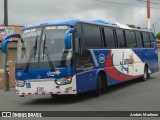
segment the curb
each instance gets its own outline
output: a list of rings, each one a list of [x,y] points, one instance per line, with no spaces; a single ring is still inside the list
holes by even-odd
[[[0,89],[0,93],[11,92],[16,91],[15,88],[10,88],[10,90],[9,91],[5,91],[4,88],[2,89]]]

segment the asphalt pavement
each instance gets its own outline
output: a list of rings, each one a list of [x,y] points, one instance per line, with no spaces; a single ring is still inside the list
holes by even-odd
[[[138,80],[131,81],[117,85],[109,87],[106,92],[102,93],[102,95],[98,97],[93,97],[90,93],[82,94],[74,96],[61,96],[57,98],[53,98],[49,95],[31,95],[23,97],[20,97],[15,94],[15,89],[11,89],[11,91],[7,92],[0,91],[0,111],[160,111],[160,73],[158,73],[150,76],[152,78],[144,82],[142,82]]]

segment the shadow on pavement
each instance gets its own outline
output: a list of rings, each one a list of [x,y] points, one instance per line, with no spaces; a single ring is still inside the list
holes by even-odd
[[[49,95],[42,98],[38,98],[37,100],[37,96],[35,99],[33,98],[29,101],[25,103],[22,104],[25,105],[45,105],[52,104],[50,105],[55,104],[72,104],[80,102],[85,101],[92,99],[94,99],[97,97],[93,97],[92,92],[89,92],[85,93],[77,95],[61,95],[57,97],[53,97],[49,96]],[[128,87],[136,84],[140,84],[142,83],[140,79],[137,79],[133,80],[122,83],[108,87],[107,88],[106,92],[103,92],[101,96],[98,97],[103,97],[104,95],[108,95],[113,93],[117,91]],[[147,80],[149,81],[155,78],[151,77],[151,79]],[[146,82],[147,82],[147,81],[143,81]],[[27,97],[29,97],[28,95]]]

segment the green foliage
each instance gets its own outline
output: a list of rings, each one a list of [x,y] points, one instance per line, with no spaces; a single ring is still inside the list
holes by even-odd
[[[130,25],[128,24],[126,25],[132,28],[136,28],[135,25]]]
[[[131,28],[141,29],[141,27],[133,25],[126,24],[128,25],[126,26],[129,26]]]
[[[139,26],[137,26],[137,29],[141,29],[141,27]]]
[[[160,39],[160,32],[156,34],[156,39]]]

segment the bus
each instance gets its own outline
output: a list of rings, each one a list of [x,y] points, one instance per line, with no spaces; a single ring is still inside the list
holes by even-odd
[[[159,71],[158,62],[158,53],[156,43],[156,38],[151,30],[141,29],[135,29],[127,27],[122,26],[118,24],[101,20],[88,21],[72,20],[65,20],[61,21],[56,21],[45,23],[25,26],[22,30],[21,35],[11,35],[11,37],[19,37],[17,52],[16,71],[16,94],[20,96],[35,94],[47,94],[53,96],[68,94],[72,94],[74,95],[87,92],[91,90],[94,96],[99,96],[101,92],[106,90],[106,87],[120,83],[138,78],[144,81],[150,78],[150,74],[152,74]]]

